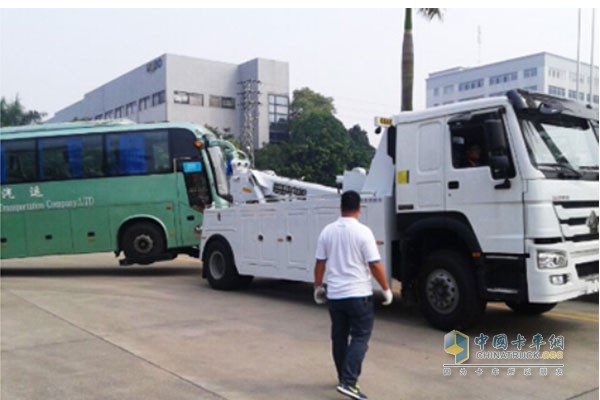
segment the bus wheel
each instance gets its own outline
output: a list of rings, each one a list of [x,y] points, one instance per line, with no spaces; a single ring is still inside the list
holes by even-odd
[[[475,277],[470,264],[466,258],[457,252],[449,250],[439,250],[430,255],[425,259],[422,271],[419,276],[419,299],[421,308],[427,320],[435,327],[444,330],[463,329],[474,323],[482,314],[485,309],[486,302],[480,298],[477,287]]]
[[[127,259],[134,263],[145,265],[153,262],[157,259],[164,255],[166,248],[166,243],[163,231],[155,224],[147,222],[140,222],[127,227],[123,234],[121,246]]]
[[[514,311],[519,314],[526,315],[538,315],[546,312],[554,308],[558,303],[531,303],[527,301],[518,303],[516,302],[506,302],[507,305]]]
[[[203,266],[206,270],[206,276],[211,287],[218,290],[230,290],[240,288],[249,284],[252,280],[252,276],[242,276],[238,273],[230,246],[226,242],[219,240],[214,240],[208,244],[203,254]]]

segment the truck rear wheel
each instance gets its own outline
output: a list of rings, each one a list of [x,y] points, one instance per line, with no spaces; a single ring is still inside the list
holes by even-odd
[[[425,259],[422,270],[419,276],[419,298],[422,311],[429,322],[435,327],[443,330],[462,329],[469,327],[481,316],[485,309],[486,302],[480,298],[472,268],[467,259],[460,253],[450,250],[439,250],[430,255]]]
[[[248,285],[252,280],[251,276],[240,276],[236,267],[231,249],[227,243],[220,240],[215,240],[208,244],[203,254],[203,266],[206,270],[206,276],[211,287],[218,290],[228,290],[237,289]]]
[[[531,303],[527,301],[518,303],[516,302],[506,302],[507,305],[514,311],[519,314],[526,315],[538,315],[549,311],[555,307],[558,303]]]

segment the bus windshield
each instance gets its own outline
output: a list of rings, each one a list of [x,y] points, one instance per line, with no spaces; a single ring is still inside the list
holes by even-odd
[[[587,120],[569,116],[535,114],[537,115],[522,115],[519,120],[532,164],[548,178],[559,179],[575,179],[598,180],[598,137],[592,124]]]

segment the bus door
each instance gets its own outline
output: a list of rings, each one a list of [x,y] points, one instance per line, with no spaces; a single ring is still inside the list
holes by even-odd
[[[203,218],[203,210],[211,203],[210,188],[204,164],[200,158],[180,158],[176,160],[176,174],[183,174],[183,185],[181,179],[177,179],[177,184],[178,196],[180,204],[179,211],[179,219],[181,226],[182,241],[184,246],[199,246],[201,229]]]

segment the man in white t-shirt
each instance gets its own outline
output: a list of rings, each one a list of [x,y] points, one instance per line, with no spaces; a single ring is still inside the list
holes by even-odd
[[[373,295],[371,277],[373,276],[384,291],[384,305],[389,305],[393,298],[373,233],[369,228],[358,221],[360,210],[360,195],[352,190],[343,194],[341,200],[341,218],[323,228],[317,243],[315,273],[315,300],[319,305],[328,302],[332,326],[331,334],[333,359],[336,367],[339,383],[336,389],[341,393],[355,399],[362,400],[368,399],[360,390],[357,383],[372,331],[374,318]],[[322,284],[327,268],[326,289]]]

